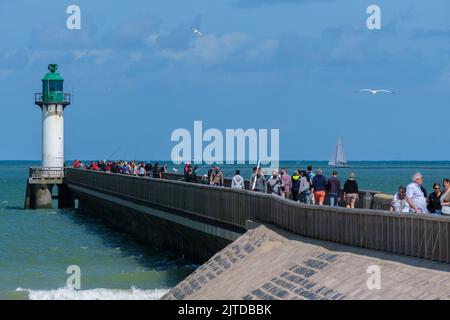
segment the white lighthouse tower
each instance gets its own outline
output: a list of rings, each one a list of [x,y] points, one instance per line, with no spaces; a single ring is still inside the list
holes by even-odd
[[[72,200],[68,199],[66,186],[63,184],[64,174],[64,109],[71,104],[71,94],[64,93],[63,86],[64,80],[58,72],[57,74],[58,64],[50,64],[48,67],[49,72],[42,78],[42,93],[37,93],[35,99],[35,104],[41,108],[42,116],[42,163],[41,167],[35,168],[30,168],[25,204],[25,208],[30,208],[34,209],[51,207],[53,197],[52,191],[54,184],[58,185],[58,207],[63,207],[72,206]]]
[[[63,79],[57,71],[58,67],[55,63],[48,66],[49,71],[42,80],[43,92],[36,95],[36,104],[41,107],[42,115],[42,168],[64,168],[64,109],[71,103],[71,95],[63,92]]]

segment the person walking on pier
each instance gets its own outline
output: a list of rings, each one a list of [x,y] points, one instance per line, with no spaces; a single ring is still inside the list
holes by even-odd
[[[129,162],[125,162],[125,174],[127,175],[131,175],[132,173],[132,168],[130,163]]]
[[[427,207],[427,203],[426,198],[422,190],[421,186],[423,182],[423,178],[420,173],[416,173],[413,177],[411,183],[407,186],[406,191],[406,196],[410,207],[410,211],[414,213],[424,213],[424,214],[428,213]]]
[[[283,195],[284,182],[277,169],[276,169],[274,170],[273,170],[271,178],[268,180],[268,184],[271,188],[271,193],[274,195],[285,197]]]
[[[315,175],[313,171],[313,167],[310,165],[307,166],[306,177],[308,182],[310,186],[309,195],[308,193],[307,203],[310,204],[315,204],[315,199],[313,191],[311,190],[312,186],[312,181]]]
[[[198,166],[196,165],[194,165],[191,170],[190,177],[190,182],[192,183],[196,183],[198,182],[197,175]]]
[[[298,202],[300,202],[300,191],[301,181],[302,177],[300,172],[298,171],[299,170],[295,171],[291,178],[292,190],[292,195],[293,201]]]
[[[235,189],[239,189],[240,190],[244,189],[244,180],[242,176],[240,174],[240,170],[236,170],[236,174],[232,179],[231,188]]]
[[[263,173],[261,168],[258,168],[256,172],[255,179],[255,185],[253,191],[257,192],[266,193],[267,193],[267,181]]]
[[[312,183],[311,190],[314,195],[315,200],[315,204],[322,206],[324,203],[326,195],[326,189],[327,183],[326,179],[323,175],[323,171],[319,168],[317,171],[317,173],[313,178]]]
[[[300,171],[301,178],[300,187],[300,191],[299,189],[300,194],[299,199],[301,203],[308,204],[310,203],[310,192],[311,186],[310,181],[308,181],[307,175],[307,171],[303,170],[304,171]]]
[[[147,162],[145,165],[145,175],[149,177],[151,176],[152,166],[150,162]]]
[[[210,184],[214,186],[224,187],[224,176],[222,172],[218,166],[216,166],[214,171],[211,175],[211,179]]]
[[[138,169],[138,176],[143,177],[145,176],[146,172],[145,167],[143,162],[141,162]]]
[[[281,178],[283,182],[283,186],[282,193],[284,198],[289,199],[291,194],[292,184],[291,176],[288,175],[287,172],[286,168],[282,168],[281,171]]]
[[[158,162],[156,162],[153,167],[153,178],[159,179],[163,178],[161,176],[161,174]]]
[[[430,213],[437,214],[441,214],[441,208],[442,210],[441,201],[442,191],[439,183],[434,183],[433,186],[433,190],[434,190],[428,197],[428,206],[427,208]]]
[[[359,199],[359,193],[358,184],[355,178],[355,172],[354,174],[353,172],[349,174],[349,177],[344,184],[343,192],[343,196],[346,203],[346,207],[349,208],[355,208],[356,201]]]
[[[444,188],[444,192],[441,197],[440,199],[441,199],[442,214],[449,215],[450,215],[450,179],[446,178],[448,179],[444,179],[443,184]]]
[[[338,173],[337,171],[333,171],[332,173],[332,177],[329,178],[327,182],[327,190],[329,202],[332,207],[338,206],[338,203],[340,199],[341,187],[340,181],[338,177]]]
[[[193,169],[192,166],[190,162],[187,162],[184,168],[184,181],[187,182],[191,182],[191,178],[192,170]]]

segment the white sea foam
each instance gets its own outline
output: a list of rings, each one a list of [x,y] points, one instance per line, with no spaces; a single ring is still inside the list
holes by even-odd
[[[129,289],[105,289],[101,288],[85,290],[76,290],[65,287],[63,288],[48,290],[36,290],[17,288],[16,291],[26,291],[30,300],[156,300],[160,299],[163,295],[169,291],[168,289],[159,289],[145,290],[133,287]]]

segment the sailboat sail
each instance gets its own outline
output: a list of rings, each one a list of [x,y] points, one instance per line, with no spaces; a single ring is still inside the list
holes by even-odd
[[[343,144],[341,139],[339,136],[337,143],[335,151],[332,155],[330,160],[328,164],[330,165],[328,166],[343,166],[347,165],[347,161],[346,161],[344,153]]]

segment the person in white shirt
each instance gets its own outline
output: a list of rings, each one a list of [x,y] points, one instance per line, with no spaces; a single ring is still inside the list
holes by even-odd
[[[406,189],[404,186],[400,186],[399,189],[398,193],[395,194],[393,200],[391,204],[391,211],[398,213],[409,213],[410,209],[406,196]]]
[[[424,213],[424,214],[428,213],[427,206],[427,201],[425,196],[421,188],[423,181],[422,175],[420,173],[416,173],[412,178],[413,182],[408,185],[406,189],[406,195],[407,201],[410,207],[410,212],[417,213]]]
[[[232,179],[232,181],[231,188],[236,189],[240,189],[240,190],[244,189],[244,180],[240,174],[240,170],[236,170],[236,174]]]

